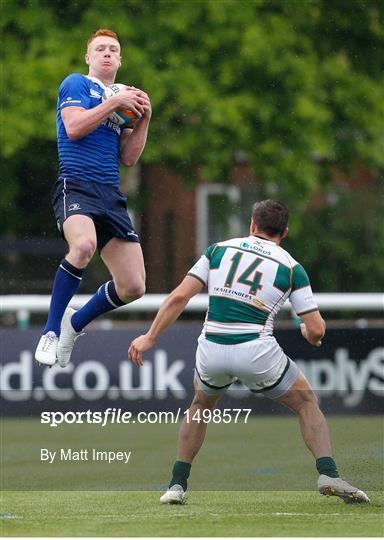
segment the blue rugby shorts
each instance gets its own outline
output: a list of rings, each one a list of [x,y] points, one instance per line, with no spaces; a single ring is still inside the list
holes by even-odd
[[[139,237],[134,228],[131,220],[127,211],[126,197],[122,194],[117,186],[109,184],[103,184],[92,181],[77,180],[66,178],[57,180],[52,190],[52,203],[59,231],[64,239],[63,226],[65,220],[72,215],[85,215],[90,217],[95,225],[97,237],[97,245],[99,252],[113,238],[117,238],[131,242],[140,242]]]

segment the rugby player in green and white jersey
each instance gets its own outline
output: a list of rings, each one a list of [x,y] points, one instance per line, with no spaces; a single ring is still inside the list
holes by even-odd
[[[219,242],[209,247],[181,283],[164,302],[147,333],[137,338],[131,343],[128,353],[134,363],[142,366],[142,354],[151,348],[159,337],[179,316],[190,299],[207,285],[209,294],[209,306],[196,354],[195,393],[191,406],[180,427],[177,456],[168,490],[160,499],[161,503],[180,504],[185,503],[188,478],[192,462],[203,442],[207,425],[202,414],[205,409],[212,410],[220,397],[233,382],[240,380],[253,392],[258,392],[285,405],[298,414],[303,439],[316,460],[316,467],[319,474],[318,487],[321,494],[341,497],[345,502],[368,503],[370,498],[366,494],[340,478],[333,458],[328,427],[311,386],[296,364],[287,357],[273,336],[273,320],[288,297],[297,315],[302,318],[301,331],[304,338],[318,348],[325,333],[325,324],[320,314],[305,269],[279,245],[288,232],[288,209],[279,202],[265,200],[254,204],[249,236]]]

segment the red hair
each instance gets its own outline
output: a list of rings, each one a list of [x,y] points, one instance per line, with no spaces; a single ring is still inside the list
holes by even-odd
[[[91,42],[96,38],[101,36],[105,36],[110,37],[116,40],[120,43],[118,37],[116,33],[108,29],[99,29],[89,38],[87,44],[87,48],[88,48]]]

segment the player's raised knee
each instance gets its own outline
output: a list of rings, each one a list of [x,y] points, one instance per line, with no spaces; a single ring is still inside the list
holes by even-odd
[[[95,252],[96,248],[96,241],[92,239],[85,238],[81,239],[71,246],[70,252],[73,259],[75,259],[75,266],[81,267],[88,264]]]
[[[145,284],[142,282],[136,282],[138,283],[133,283],[122,286],[117,285],[116,290],[119,297],[123,302],[127,303],[140,298],[145,294]]]

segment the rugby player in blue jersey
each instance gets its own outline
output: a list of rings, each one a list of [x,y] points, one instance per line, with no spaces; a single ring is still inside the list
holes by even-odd
[[[88,76],[77,73],[69,75],[62,83],[59,90],[57,109],[57,131],[59,162],[59,177],[53,189],[52,200],[58,227],[69,248],[68,253],[59,265],[54,281],[48,319],[36,349],[35,358],[40,364],[52,366],[57,360],[62,367],[67,366],[75,342],[86,325],[98,316],[141,297],[145,291],[145,269],[139,238],[128,215],[125,196],[119,191],[119,161],[128,166],[133,166],[138,160],[145,146],[151,114],[151,104],[148,95],[140,89],[128,86],[102,103],[102,95],[105,87],[115,82],[116,73],[121,65],[121,50],[117,35],[110,30],[100,29],[88,41],[85,59],[89,67]],[[97,248],[112,277],[110,281],[102,285],[86,305],[77,311],[67,307],[80,284],[84,270],[90,261]],[[134,129],[122,129],[107,117],[120,106],[142,116]]]

